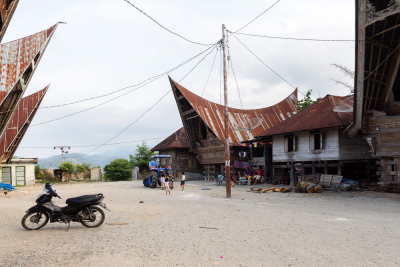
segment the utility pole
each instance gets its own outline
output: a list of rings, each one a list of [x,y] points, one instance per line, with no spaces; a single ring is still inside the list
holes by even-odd
[[[223,59],[224,77],[224,100],[225,110],[224,115],[225,137],[225,165],[226,185],[226,198],[231,198],[231,189],[230,166],[230,150],[229,133],[228,114],[228,103],[227,80],[227,69],[226,58],[227,60],[226,53],[226,29],[224,23],[222,26],[222,33],[223,37],[222,39],[223,51],[223,55],[224,61]]]
[[[68,154],[66,153],[70,152],[66,150],[71,148],[67,146],[55,146],[54,149],[59,148],[61,149],[62,157],[62,163],[64,163],[65,157],[64,159],[64,154]]]

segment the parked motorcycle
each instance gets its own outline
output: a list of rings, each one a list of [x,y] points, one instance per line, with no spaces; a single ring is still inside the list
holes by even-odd
[[[37,230],[45,226],[50,219],[50,223],[58,222],[63,223],[68,223],[68,230],[71,222],[79,222],[89,228],[99,227],[105,220],[105,215],[103,211],[99,206],[109,211],[106,204],[102,203],[104,198],[103,194],[89,195],[85,195],[78,197],[66,199],[67,206],[63,207],[57,206],[52,200],[53,197],[61,198],[57,193],[51,182],[46,184],[42,193],[37,197],[36,202],[37,204],[26,211],[26,215],[23,217],[21,222],[23,227],[28,230]]]

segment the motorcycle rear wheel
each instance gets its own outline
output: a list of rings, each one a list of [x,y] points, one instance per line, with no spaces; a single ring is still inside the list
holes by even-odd
[[[105,219],[105,215],[103,210],[101,208],[94,206],[90,207],[89,208],[92,218],[93,221],[90,221],[90,217],[86,209],[83,213],[85,217],[81,222],[85,227],[92,228],[98,227],[103,223]]]
[[[47,213],[45,211],[44,213],[38,212],[29,212],[22,218],[21,223],[24,228],[28,230],[37,230],[43,227],[48,223],[49,219],[49,217]],[[36,227],[35,225],[36,223]]]

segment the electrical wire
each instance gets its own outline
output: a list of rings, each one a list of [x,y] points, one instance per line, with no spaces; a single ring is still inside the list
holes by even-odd
[[[155,140],[161,139],[165,139],[167,137],[156,137],[158,138],[145,139],[141,140],[127,141],[123,142],[106,144],[107,146],[125,144],[139,142]],[[29,149],[52,149],[55,147],[51,146],[47,146],[49,147],[44,146],[42,147],[20,147],[18,148]],[[67,146],[70,147],[77,148],[81,148],[90,147],[99,146],[99,144],[95,145],[77,145]]]
[[[233,67],[233,63],[232,58],[229,51],[229,47],[228,50],[230,64],[232,71],[237,87],[238,94],[240,102],[241,108],[244,109],[242,103],[241,96],[238,83],[237,80]]]
[[[108,103],[112,101],[128,94],[139,89],[140,88],[164,76],[181,67],[193,60],[202,54],[206,52],[211,49],[211,51],[215,48],[218,43],[215,44],[215,45],[208,48],[202,52],[191,58],[187,60],[175,67],[166,72],[163,73],[152,77],[136,85],[132,86],[131,87],[137,87],[125,93],[99,104],[83,110],[66,115],[58,118],[46,121],[32,125],[30,126],[32,127],[48,123],[59,120],[78,114],[98,107]],[[131,88],[129,86],[124,89],[129,88]],[[120,91],[123,89],[119,90]]]
[[[232,36],[241,43],[250,53],[254,56],[264,65],[269,69],[276,75],[293,88],[296,89],[296,87],[294,86],[285,79],[275,71],[263,61],[255,54],[242,42],[234,35]],[[306,95],[299,90],[298,91],[305,96]]]
[[[116,138],[128,129],[151,110],[173,90],[169,89],[161,98],[148,109],[135,120],[121,131],[113,137],[103,144],[98,146],[94,149],[84,154],[87,154],[91,153],[107,144]],[[179,83],[185,79],[204,59],[212,52],[212,50],[204,57],[179,81]]]
[[[171,33],[172,34],[177,36],[183,39],[188,42],[199,45],[206,46],[211,46],[214,44],[205,44],[193,41],[190,40],[168,29],[162,25],[158,22],[143,11],[129,1],[127,0],[123,0],[133,7],[139,11],[154,22],[159,26],[165,30]]]
[[[271,9],[277,4],[281,1],[279,0],[277,1],[267,9],[260,14],[248,23],[239,29],[234,32],[231,32],[231,35],[233,35],[238,32],[240,31],[249,25],[264,14]]]
[[[201,96],[202,97],[204,93],[210,77],[212,71],[216,58],[216,57],[218,53],[218,49],[217,48],[214,58],[209,74],[206,82],[202,93]]]
[[[308,41],[327,42],[355,42],[355,40],[343,39],[325,39],[307,38],[299,38],[287,37],[269,36],[259,35],[255,34],[243,33],[235,33],[241,35],[257,37],[275,39],[291,40],[302,41]]]

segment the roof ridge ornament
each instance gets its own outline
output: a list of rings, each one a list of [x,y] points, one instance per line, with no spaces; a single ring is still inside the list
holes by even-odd
[[[368,0],[366,0],[366,20],[365,27],[369,26],[375,22],[383,20],[387,17],[389,16],[400,12],[400,0],[390,0],[386,9],[377,12],[375,6]]]

